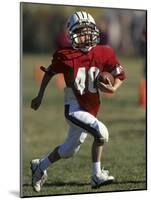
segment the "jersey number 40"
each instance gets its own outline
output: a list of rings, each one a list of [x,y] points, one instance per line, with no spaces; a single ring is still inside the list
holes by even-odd
[[[90,92],[92,93],[96,93],[97,91],[96,87],[95,86],[95,82],[96,78],[99,73],[100,70],[97,67],[93,66],[89,68],[88,71],[87,71],[85,67],[81,67],[79,68],[76,76],[74,85],[81,95],[83,95],[85,93],[86,89]]]

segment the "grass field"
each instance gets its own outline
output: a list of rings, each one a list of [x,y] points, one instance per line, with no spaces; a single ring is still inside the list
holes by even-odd
[[[145,190],[147,186],[146,185],[146,125],[145,112],[138,104],[138,86],[139,82],[142,77],[142,60],[139,58],[120,58],[121,62],[125,67],[127,78],[125,82],[115,95],[111,98],[109,98],[102,96],[102,102],[103,106],[101,112],[99,112],[98,118],[106,124],[110,133],[110,138],[109,143],[105,145],[102,163],[105,168],[110,170],[111,174],[115,175],[115,182],[110,185],[103,186],[98,189],[92,190],[90,185],[91,167],[91,150],[92,138],[89,136],[76,156],[67,160],[61,160],[48,169],[48,174],[49,178],[47,182],[40,193],[37,193],[32,190],[31,183],[30,160],[34,158],[39,158],[52,150],[57,145],[63,142],[67,132],[68,127],[64,118],[63,91],[58,90],[55,85],[55,81],[53,79],[47,88],[43,102],[39,110],[35,112],[30,107],[31,99],[36,96],[40,84],[34,80],[34,67],[37,65],[48,65],[51,58],[48,56],[25,55],[23,58],[22,69],[22,120],[22,135],[21,139],[22,147],[22,181],[21,185],[22,189],[22,196],[35,196],[85,193],[116,191]]]

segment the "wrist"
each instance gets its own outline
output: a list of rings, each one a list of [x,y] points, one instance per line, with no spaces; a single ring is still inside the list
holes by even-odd
[[[115,92],[117,88],[113,86],[113,90],[112,88],[113,94]]]
[[[41,98],[42,100],[43,94],[42,92],[41,92],[38,93],[38,98]]]

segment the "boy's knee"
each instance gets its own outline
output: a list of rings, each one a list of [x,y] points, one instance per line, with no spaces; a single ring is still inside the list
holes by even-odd
[[[99,133],[100,133],[99,137],[95,138],[95,142],[96,141],[101,144],[105,144],[103,143],[108,142],[109,137],[109,133],[107,128],[102,122],[98,122],[99,129]]]
[[[94,141],[97,146],[103,146],[105,142],[104,139],[100,138],[94,138]]]

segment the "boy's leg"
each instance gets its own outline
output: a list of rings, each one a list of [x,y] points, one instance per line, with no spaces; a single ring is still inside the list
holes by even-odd
[[[92,145],[92,170],[91,183],[91,187],[93,188],[97,188],[101,186],[102,185],[112,183],[114,181],[114,177],[109,175],[109,171],[107,170],[101,169],[101,160],[103,148],[103,143],[97,143],[99,142],[94,140],[93,144]]]
[[[59,146],[57,146],[53,151],[44,157],[45,158],[40,159],[40,169],[43,171],[47,170],[48,167],[53,163],[61,159],[61,158],[58,152]]]
[[[102,153],[104,145],[104,142],[103,141],[97,142],[99,141],[94,139],[92,146],[92,171],[91,184],[92,188],[97,188],[102,185],[112,183],[114,181],[114,177],[109,175],[109,171],[107,170],[102,169],[101,164]]]
[[[53,152],[48,155],[49,162],[52,163],[53,163],[61,159],[61,158],[58,152],[59,146],[57,146],[53,151]]]
[[[92,146],[92,162],[99,162],[101,159],[103,149],[104,143],[103,142],[101,143],[97,141],[94,139]]]
[[[53,163],[61,159],[62,158],[69,158],[73,156],[79,151],[81,143],[83,143],[87,136],[87,133],[84,132],[83,133],[81,128],[74,126],[70,126],[68,133],[68,135],[64,143],[58,146],[49,154],[42,159],[41,158],[40,167],[43,171],[45,170]],[[45,164],[46,163],[48,164]]]
[[[65,158],[63,159],[69,158],[73,156],[79,151],[80,147],[81,144],[84,143],[85,140],[87,136],[87,133],[84,132],[83,129],[80,128],[71,124],[70,123],[69,133],[68,131],[68,136],[63,144],[59,146],[58,152],[61,158]]]
[[[99,142],[108,142],[108,131],[105,125],[92,115],[91,114],[87,112],[82,110],[79,108],[73,110],[71,106],[70,105],[66,105],[65,110],[65,115],[69,122],[80,128],[92,135],[96,141],[97,140]]]
[[[99,174],[101,171],[101,162],[103,147],[104,143],[100,143],[98,142],[94,139],[92,146],[91,152],[92,156],[92,175]]]
[[[81,128],[73,126],[74,127],[70,126],[69,130],[68,135],[64,143],[55,148],[52,152],[40,160],[36,159],[37,160],[32,160],[31,164],[32,174],[32,183],[34,190],[38,192],[41,190],[41,186],[43,185],[47,178],[46,170],[51,164],[61,159],[62,158],[69,158],[79,151],[81,143],[83,143],[86,137],[87,137],[87,133],[81,131]]]
[[[66,117],[69,121],[77,126],[81,127],[81,128],[89,133],[94,137],[94,141],[92,145],[92,172],[91,183],[92,187],[97,187],[103,184],[109,183],[113,181],[114,179],[114,177],[110,176],[107,170],[102,170],[101,167],[101,161],[102,153],[104,142],[108,142],[108,138],[109,136],[108,131],[105,125],[100,121],[92,115],[89,113],[80,109],[81,108],[74,109],[70,109],[70,105],[67,105],[65,115],[66,113]]]

